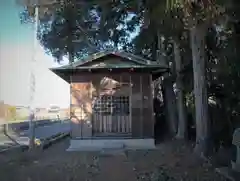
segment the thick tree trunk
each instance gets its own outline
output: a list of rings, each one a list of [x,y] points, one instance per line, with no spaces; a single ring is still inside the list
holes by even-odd
[[[187,126],[186,113],[185,100],[183,86],[182,76],[180,72],[181,70],[182,65],[180,51],[179,41],[177,40],[175,41],[174,42],[174,56],[176,71],[176,79],[177,97],[177,108],[178,114],[178,126],[176,138],[179,139],[187,139]]]
[[[192,55],[193,61],[194,86],[195,101],[196,123],[196,141],[195,152],[200,155],[204,155],[208,153],[209,149],[210,133],[209,135],[210,129],[210,124],[208,118],[208,105],[206,77],[205,73],[206,69],[205,64],[205,35],[206,31],[204,26],[202,25],[196,25],[195,27],[190,30],[191,38]]]
[[[163,79],[163,86],[164,92],[163,97],[164,95],[164,101],[166,113],[166,118],[169,129],[169,132],[171,136],[175,136],[177,131],[177,122],[176,105],[176,99],[175,94],[173,88],[173,83],[170,77]]]

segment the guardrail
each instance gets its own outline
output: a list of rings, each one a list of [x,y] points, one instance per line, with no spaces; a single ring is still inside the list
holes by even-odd
[[[70,123],[58,123],[60,124],[56,124],[51,126],[42,127],[38,127],[35,131],[36,136],[39,135],[39,139],[43,140],[56,135],[68,132],[70,132]],[[40,134],[43,133],[45,134]]]
[[[29,121],[24,121],[26,122],[8,123],[4,124],[7,125],[7,129],[10,130],[15,131],[19,131],[28,130],[29,128]],[[40,120],[34,121],[34,125],[36,127],[34,128],[43,126],[47,125],[50,125],[56,123],[63,122],[69,119],[63,120],[51,119],[47,119],[45,120]]]
[[[70,128],[71,130],[70,123],[68,122],[63,122],[61,123],[57,123],[53,125],[51,125],[39,127],[36,129],[35,130],[35,144],[39,146],[43,146],[47,144],[53,140],[51,139],[57,139],[60,137],[65,136],[70,134]],[[28,131],[26,131],[26,135],[24,136],[20,136],[17,140],[20,144],[24,145],[28,145],[29,144]]]
[[[35,132],[35,144],[42,147],[43,149],[54,142],[67,136],[69,136],[71,127],[70,125],[70,121],[68,120],[64,120],[60,121],[56,121],[56,124],[50,124],[36,127]],[[20,129],[18,136],[14,138],[17,144],[16,147],[17,149],[18,147],[21,151],[22,146],[23,148],[28,147],[29,143],[29,130],[25,130],[21,131]],[[0,150],[0,153],[3,152],[10,150],[15,148],[14,145],[4,150]]]

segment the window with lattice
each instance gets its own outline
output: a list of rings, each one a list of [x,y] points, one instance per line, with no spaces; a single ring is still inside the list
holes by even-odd
[[[93,109],[94,113],[98,113],[102,115],[129,115],[129,96],[119,96],[106,95],[98,97],[93,101]]]

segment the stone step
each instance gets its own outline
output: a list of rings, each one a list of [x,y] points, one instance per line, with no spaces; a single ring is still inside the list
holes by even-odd
[[[104,149],[124,149],[125,146],[124,143],[120,142],[116,142],[108,141],[104,143]]]

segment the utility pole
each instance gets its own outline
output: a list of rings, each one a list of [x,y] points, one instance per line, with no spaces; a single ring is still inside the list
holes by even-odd
[[[38,23],[38,15],[39,17],[38,10],[39,12],[38,5],[38,0],[36,0],[34,6],[34,28],[33,45],[32,58],[30,64],[31,62],[31,66],[30,85],[30,102],[29,109],[30,113],[29,118],[29,148],[30,150],[34,149],[35,143],[35,123],[34,125],[35,113],[34,100],[36,84],[35,72],[36,62],[37,41]]]

